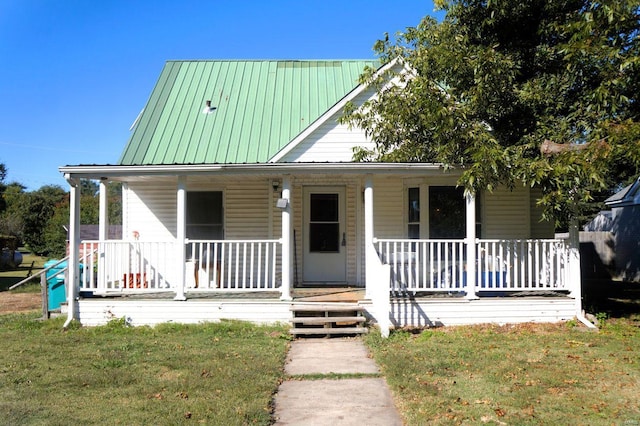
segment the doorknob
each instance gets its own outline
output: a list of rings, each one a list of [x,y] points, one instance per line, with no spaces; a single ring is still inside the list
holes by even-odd
[[[343,233],[341,245],[343,246],[346,246],[346,236],[344,231]]]

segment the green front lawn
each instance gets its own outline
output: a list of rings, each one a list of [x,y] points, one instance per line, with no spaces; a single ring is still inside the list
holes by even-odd
[[[266,425],[271,423],[272,397],[283,377],[283,367],[288,338],[285,327],[261,327],[238,322],[196,325],[162,325],[155,327],[127,327],[121,319],[102,327],[62,330],[63,319],[37,321],[34,315],[0,315],[0,340],[3,348],[0,369],[0,424],[28,424],[66,425],[71,424],[151,424],[156,425],[201,424],[231,425],[254,424]]]
[[[571,322],[565,324],[457,327],[427,330],[413,333],[405,331],[394,332],[386,341],[373,332],[365,339],[393,391],[396,403],[408,425],[498,424],[503,425],[638,425],[640,421],[640,315],[625,319],[608,320],[599,332],[588,331]]]

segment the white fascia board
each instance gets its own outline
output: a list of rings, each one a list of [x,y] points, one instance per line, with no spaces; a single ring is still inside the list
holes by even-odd
[[[267,175],[280,176],[284,174],[292,174],[299,175],[325,173],[356,174],[376,174],[380,175],[397,173],[423,175],[428,172],[441,174],[446,172],[441,164],[433,163],[380,163],[364,162],[360,163],[352,162],[330,163],[262,163],[240,164],[209,164],[187,165],[113,165],[63,166],[58,169],[68,178],[83,178],[87,179],[114,178],[120,178],[140,176],[171,176],[208,174],[229,175]]]

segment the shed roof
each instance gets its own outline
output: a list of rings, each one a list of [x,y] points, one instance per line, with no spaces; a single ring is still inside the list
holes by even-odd
[[[315,61],[273,60],[240,61],[232,60],[207,60],[203,61],[168,61],[165,66],[147,104],[137,121],[132,135],[119,160],[119,165],[205,164],[265,163],[324,113],[358,86],[358,79],[366,66],[377,67],[374,60],[319,60]],[[207,100],[211,101],[211,109],[205,109]]]
[[[611,207],[621,207],[629,205],[633,205],[637,204],[636,197],[640,188],[640,177],[638,177],[633,183],[627,186],[610,197],[605,200],[605,204]]]

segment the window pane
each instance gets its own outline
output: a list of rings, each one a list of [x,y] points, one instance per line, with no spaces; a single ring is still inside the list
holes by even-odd
[[[192,224],[222,223],[222,192],[218,191],[213,192],[187,192],[187,208],[186,217],[187,223]]]
[[[445,186],[435,187],[429,187],[429,232],[430,238],[464,238],[466,233],[466,212],[463,188]]]
[[[309,244],[310,244],[309,248],[311,252],[339,252],[339,223],[311,223],[309,226]]]
[[[310,199],[310,221],[315,222],[338,222],[338,194],[311,194]]]
[[[408,222],[411,223],[420,222],[420,207],[419,192],[419,188],[408,188]]]
[[[211,191],[209,192],[188,192],[186,199],[186,237],[192,239],[199,239],[212,240],[223,239],[223,220],[222,191]]]
[[[418,239],[420,238],[420,234],[419,225],[417,224],[409,224],[408,227],[408,238],[411,239]]]
[[[222,226],[220,225],[187,225],[186,232],[187,238],[192,239],[220,240],[223,239]]]

